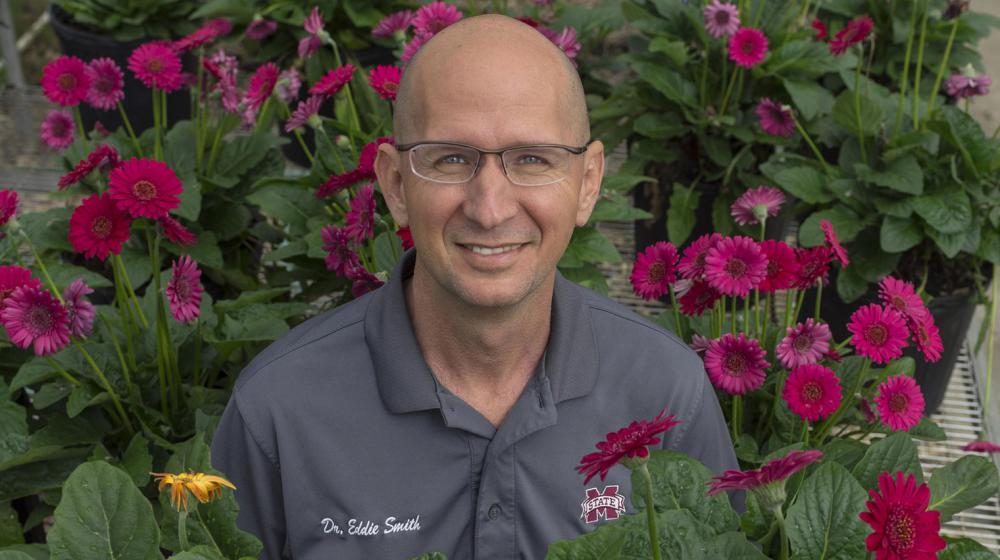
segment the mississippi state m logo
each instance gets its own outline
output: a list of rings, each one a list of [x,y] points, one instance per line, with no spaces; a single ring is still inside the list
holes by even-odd
[[[618,485],[605,486],[604,491],[600,492],[595,488],[590,488],[586,489],[586,494],[587,498],[581,503],[582,511],[581,519],[584,519],[587,524],[596,523],[602,515],[605,520],[614,520],[625,514],[624,497],[618,494]]]

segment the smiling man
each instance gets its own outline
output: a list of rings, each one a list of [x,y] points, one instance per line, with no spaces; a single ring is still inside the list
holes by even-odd
[[[399,89],[394,124],[397,145],[382,144],[375,166],[381,191],[397,224],[411,227],[415,248],[406,253],[385,287],[301,325],[258,356],[241,375],[213,441],[213,463],[238,486],[239,525],[263,539],[266,558],[403,558],[437,550],[453,558],[542,558],[550,542],[576,536],[633,510],[629,470],[612,468],[606,480],[585,485],[573,468],[610,431],[666,410],[681,422],[664,436],[663,447],[688,453],[718,473],[737,465],[721,411],[700,359],[678,339],[623,307],[562,278],[555,269],[576,227],[586,224],[599,193],[605,152],[600,141],[591,141],[582,85],[570,61],[539,32],[513,19],[492,15],[466,19],[441,31],[412,59]]]

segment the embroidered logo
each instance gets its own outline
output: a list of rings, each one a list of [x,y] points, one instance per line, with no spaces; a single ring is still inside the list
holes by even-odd
[[[588,524],[597,522],[602,515],[605,520],[613,520],[625,514],[624,500],[624,496],[618,494],[618,485],[611,485],[605,487],[602,492],[598,492],[597,488],[590,488],[586,489],[586,494],[587,498],[581,503],[582,509],[582,513],[581,517]]]

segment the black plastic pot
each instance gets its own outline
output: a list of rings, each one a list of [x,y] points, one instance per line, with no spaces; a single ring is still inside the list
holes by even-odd
[[[73,21],[72,16],[53,3],[50,7],[50,22],[60,43],[64,54],[78,57],[86,62],[95,58],[108,57],[115,61],[124,71],[124,98],[122,102],[126,113],[137,135],[153,126],[152,97],[150,89],[136,79],[127,68],[128,58],[134,49],[148,40],[121,42],[107,36],[81,28]],[[83,103],[80,108],[85,130],[91,130],[95,122],[99,121],[111,132],[123,124],[117,110],[104,111]],[[170,124],[190,117],[190,94],[185,88],[167,95],[167,117]],[[181,62],[188,71],[193,70],[196,63],[192,56],[185,54]]]

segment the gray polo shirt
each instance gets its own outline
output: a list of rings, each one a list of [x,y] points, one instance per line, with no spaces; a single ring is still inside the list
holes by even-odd
[[[534,375],[499,429],[437,382],[419,350],[405,304],[402,279],[411,275],[416,254],[409,250],[385,287],[301,324],[261,353],[241,374],[213,439],[212,463],[236,484],[240,527],[261,537],[265,559],[401,559],[436,550],[454,559],[542,558],[551,542],[582,534],[624,513],[632,513],[630,473],[624,466],[612,467],[605,482],[596,477],[586,485],[573,468],[609,433],[637,419],[651,419],[664,407],[681,421],[665,435],[664,447],[689,453],[717,473],[738,467],[720,407],[698,356],[671,334],[620,305],[556,275],[549,343]]]

